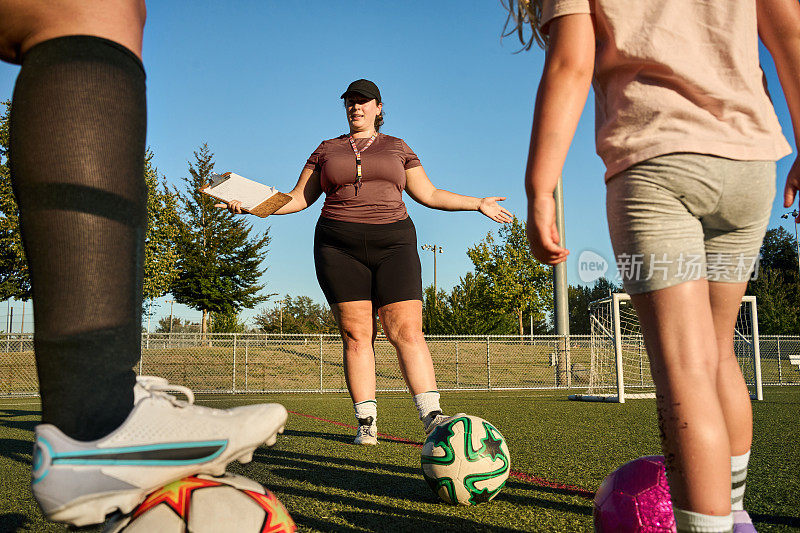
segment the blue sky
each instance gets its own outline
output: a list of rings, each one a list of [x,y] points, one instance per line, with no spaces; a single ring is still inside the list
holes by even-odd
[[[347,125],[339,96],[351,80],[364,77],[375,81],[382,91],[386,121],[382,132],[403,138],[416,151],[435,186],[471,196],[507,195],[506,207],[519,217],[526,216],[523,178],[535,93],[543,63],[543,51],[536,49],[514,55],[519,46],[513,38],[499,39],[506,14],[498,2],[356,1],[341,2],[209,1],[190,2],[149,2],[143,55],[148,78],[148,144],[155,154],[155,165],[171,184],[180,186],[193,152],[205,141],[214,153],[217,171],[232,171],[287,191],[293,187],[306,159],[321,141],[345,132]],[[603,174],[604,168],[594,149],[594,108],[591,94],[564,169],[566,240],[572,253],[568,261],[569,283],[578,284],[576,261],[581,250],[591,249],[610,260],[611,248],[605,219]],[[312,254],[313,229],[322,205],[322,199],[302,213],[251,220],[256,231],[269,230],[273,241],[266,257],[265,292],[309,296],[319,302],[325,301],[315,278]],[[448,290],[473,266],[466,255],[467,248],[498,228],[496,223],[477,213],[451,213],[426,209],[406,197],[409,212],[416,225],[420,244],[435,243],[444,248],[437,261],[439,286]],[[778,115],[792,145],[789,115],[770,58],[762,48],[762,60]],[[0,63],[0,99],[10,98],[19,67]],[[424,285],[433,282],[432,252],[421,252]],[[773,208],[771,226],[786,223],[779,193]],[[792,155],[778,163],[778,192],[782,191]],[[197,320],[200,312],[175,305],[175,315]],[[162,300],[155,316],[169,315],[169,305]],[[16,303],[14,331],[18,331],[20,304]],[[243,314],[248,317],[272,302]]]

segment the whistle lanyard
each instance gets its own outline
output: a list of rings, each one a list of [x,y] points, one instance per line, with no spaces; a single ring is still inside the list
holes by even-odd
[[[356,180],[354,184],[355,188],[355,194],[357,195],[362,182],[362,166],[361,153],[371,146],[371,145],[377,137],[377,133],[371,137],[362,150],[359,150],[356,146],[355,141],[351,134],[349,141],[354,152],[356,157],[356,165],[357,175]]]

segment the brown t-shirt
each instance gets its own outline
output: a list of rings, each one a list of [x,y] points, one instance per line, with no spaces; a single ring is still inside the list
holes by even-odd
[[[419,158],[402,139],[380,133],[372,144],[363,151],[370,138],[355,138],[356,146],[361,151],[362,171],[362,184],[356,193],[355,183],[357,176],[355,154],[349,141],[349,135],[345,134],[336,138],[323,141],[311,155],[304,168],[319,171],[321,187],[326,196],[321,213],[323,217],[343,221],[374,224],[392,223],[407,218],[406,208],[401,195],[406,183],[405,171],[421,165]]]

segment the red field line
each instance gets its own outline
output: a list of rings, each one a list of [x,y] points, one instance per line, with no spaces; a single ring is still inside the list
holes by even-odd
[[[555,481],[551,481],[534,475],[512,469],[509,475],[514,479],[540,487],[552,488],[561,490],[570,494],[586,498],[593,499],[594,492],[580,487]],[[341,427],[355,430],[358,428],[352,425],[295,411],[289,411],[291,414],[319,421],[329,423]],[[377,433],[382,439],[410,445],[418,448],[422,448],[422,443],[383,433]]]

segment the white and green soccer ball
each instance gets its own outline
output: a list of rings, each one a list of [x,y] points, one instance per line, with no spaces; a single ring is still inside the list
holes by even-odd
[[[488,501],[495,497],[503,487],[509,475],[511,462],[508,448],[502,435],[493,425],[481,418],[461,413],[437,426],[428,437],[423,445],[421,460],[424,478],[433,491],[444,501],[451,504],[472,505]]]

